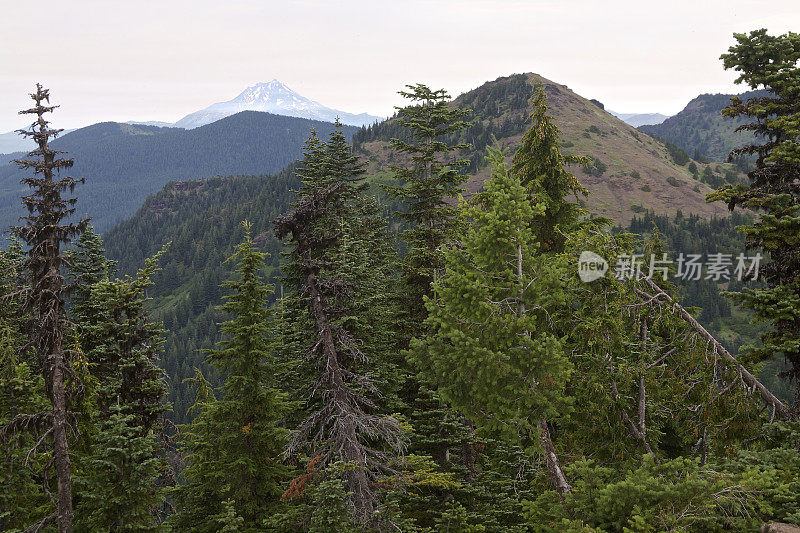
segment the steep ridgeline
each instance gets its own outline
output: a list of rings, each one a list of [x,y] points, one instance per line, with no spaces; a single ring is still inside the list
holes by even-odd
[[[715,162],[724,162],[732,149],[740,147],[752,141],[753,135],[748,132],[737,132],[733,130],[749,121],[741,117],[733,119],[722,116],[722,109],[730,105],[730,98],[737,95],[723,94],[703,94],[690,101],[681,112],[655,125],[642,125],[638,129],[647,134],[670,142],[686,151],[689,155]],[[743,102],[750,98],[767,96],[767,91],[753,91],[738,95]]]
[[[248,174],[262,174],[278,172],[300,156],[303,143],[313,127],[324,137],[334,129],[331,123],[250,111],[245,111],[193,130],[115,123],[102,123],[77,130],[54,141],[53,147],[67,152],[76,162],[69,175],[86,178],[87,185],[77,204],[77,214],[92,216],[96,231],[102,232],[135,213],[148,195],[157,191],[171,180],[203,178],[219,175]],[[19,199],[26,189],[19,181],[24,175],[14,164],[0,165],[0,229],[14,224],[24,211]],[[358,128],[345,125],[344,129],[349,138]]]
[[[291,169],[272,176],[242,176],[170,183],[160,192],[150,197],[134,216],[108,232],[104,239],[109,257],[119,262],[118,266],[120,273],[132,273],[165,244],[172,243],[160,262],[164,269],[153,277],[154,286],[149,294],[155,318],[163,321],[168,333],[162,365],[170,379],[170,399],[173,403],[176,421],[184,421],[187,408],[194,399],[187,384],[182,381],[192,376],[194,367],[200,367],[212,381],[217,382],[213,372],[201,363],[207,358],[199,349],[212,347],[217,338],[217,324],[225,319],[214,307],[220,303],[223,290],[219,284],[230,276],[230,264],[223,264],[243,237],[242,221],[246,219],[252,224],[253,239],[258,247],[271,255],[267,260],[270,281],[276,281],[281,245],[275,240],[269,223],[287,208],[295,196],[291,191],[299,186]]]
[[[642,133],[604,110],[600,105],[578,95],[565,86],[555,83],[535,74],[520,74],[501,78],[461,95],[453,101],[455,106],[472,110],[471,121],[473,125],[462,133],[458,140],[472,144],[473,148],[461,154],[470,160],[469,172],[472,176],[467,186],[469,195],[479,190],[488,175],[488,168],[484,160],[487,146],[495,136],[502,146],[516,148],[528,123],[530,99],[536,86],[543,85],[547,95],[549,111],[562,133],[562,152],[591,156],[595,167],[572,169],[591,193],[586,205],[592,212],[611,217],[622,223],[627,223],[635,213],[651,209],[657,213],[674,214],[679,210],[705,217],[725,214],[724,206],[705,203],[705,195],[713,189],[701,180],[703,168],[693,174],[690,158],[681,150],[669,149],[665,144]],[[371,172],[381,172],[397,157],[390,153],[388,139],[404,135],[395,121],[390,120],[359,132],[353,137],[357,150],[369,160]],[[720,179],[740,180],[743,176],[731,165],[724,164],[709,170]]]

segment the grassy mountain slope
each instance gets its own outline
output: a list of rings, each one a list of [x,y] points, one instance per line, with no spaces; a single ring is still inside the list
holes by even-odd
[[[611,217],[624,224],[630,221],[634,214],[649,209],[661,214],[675,214],[678,210],[706,217],[725,214],[724,206],[705,203],[705,194],[712,190],[709,186],[694,179],[688,168],[690,160],[681,165],[675,162],[664,144],[642,133],[566,87],[534,74],[522,74],[501,78],[461,95],[453,101],[455,106],[472,110],[473,126],[460,135],[460,140],[473,144],[473,148],[461,155],[470,159],[468,195],[478,190],[488,175],[488,169],[483,160],[485,149],[494,135],[502,146],[517,146],[528,125],[529,103],[535,87],[543,86],[547,94],[549,110],[562,132],[564,152],[590,156],[595,162],[595,169],[573,168],[574,173],[592,193],[587,202],[588,208],[595,213]],[[376,172],[394,161],[387,142],[393,137],[401,137],[405,133],[391,120],[356,133],[354,140],[357,150],[369,160],[372,171]],[[733,171],[733,166],[721,165],[719,172]]]
[[[662,124],[639,126],[639,130],[650,135],[666,140],[680,147],[693,156],[696,150],[700,156],[711,161],[726,161],[730,151],[751,142],[754,137],[750,132],[735,132],[735,128],[749,121],[742,117],[734,119],[722,117],[722,109],[728,106],[733,95],[723,94],[703,94],[689,102],[681,112],[667,119]],[[767,91],[754,91],[737,95],[744,101],[750,98],[767,96]]]
[[[79,214],[92,214],[95,229],[102,232],[135,213],[147,197],[172,180],[211,177],[217,175],[276,173],[300,156],[302,145],[313,127],[325,137],[334,127],[330,123],[250,111],[246,111],[193,130],[115,123],[96,124],[65,135],[52,143],[53,147],[67,152],[76,162],[69,175],[86,178],[86,184],[77,189]],[[14,165],[0,166],[0,228],[14,224],[24,211],[18,197],[25,192],[25,187],[19,183],[24,174]],[[349,137],[358,128],[348,126],[344,129]]]

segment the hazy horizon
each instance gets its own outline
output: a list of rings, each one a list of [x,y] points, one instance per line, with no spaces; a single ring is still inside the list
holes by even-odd
[[[533,72],[567,86],[584,97],[597,99],[614,112],[675,114],[700,93],[743,92],[748,88],[732,84],[737,74],[724,71],[719,57],[734,42],[732,34],[765,27],[774,34],[800,29],[800,8],[796,1],[773,1],[767,10],[756,1],[651,3],[617,0],[601,4],[587,0],[555,1],[417,0],[401,3],[355,1],[337,3],[312,0],[277,3],[239,0],[222,4],[205,0],[112,4],[91,0],[79,0],[68,5],[45,1],[33,5],[3,2],[0,96],[0,133],[23,127],[28,121],[16,113],[31,102],[27,97],[38,80],[51,90],[54,103],[62,106],[54,117],[55,126],[71,128],[108,120],[174,122],[191,112],[234,97],[248,86],[277,78],[303,96],[339,110],[387,117],[401,101],[396,92],[409,82],[445,88],[454,96],[511,73]],[[49,41],[32,34],[28,23],[38,11],[54,22]]]

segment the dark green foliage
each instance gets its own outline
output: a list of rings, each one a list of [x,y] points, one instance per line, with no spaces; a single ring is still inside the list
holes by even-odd
[[[182,381],[193,376],[195,367],[200,368],[214,386],[222,385],[216,371],[204,363],[205,357],[201,350],[211,348],[220,339],[218,325],[225,317],[218,309],[223,293],[219,285],[228,278],[229,266],[224,262],[234,251],[235,244],[245,239],[241,221],[246,219],[251,223],[255,246],[269,254],[265,272],[268,281],[274,282],[278,274],[281,247],[270,231],[270,221],[288,207],[298,182],[291,168],[274,176],[244,176],[175,183],[148,199],[137,215],[108,233],[105,240],[109,256],[118,261],[120,273],[134,273],[147,256],[155,253],[167,243],[171,243],[161,260],[162,270],[153,276],[154,285],[147,294],[152,298],[153,318],[162,322],[169,333],[165,343],[162,365],[170,379],[169,401],[174,405],[174,420],[179,423],[188,422],[187,410],[194,403],[191,387]],[[276,296],[270,295],[267,300],[272,303]]]
[[[392,417],[380,412],[378,401],[382,392],[369,367],[387,383],[385,346],[379,337],[364,339],[356,335],[369,332],[364,327],[373,314],[363,313],[369,306],[388,302],[385,281],[376,276],[391,273],[381,263],[388,255],[379,251],[384,246],[376,208],[363,198],[363,166],[347,145],[338,127],[324,144],[314,134],[307,142],[298,173],[302,182],[296,205],[274,222],[276,236],[287,241],[290,248],[284,278],[298,304],[302,303],[306,319],[297,323],[303,329],[310,345],[305,353],[295,355],[295,359],[304,358],[310,381],[305,410],[307,415],[299,424],[287,448],[288,455],[306,453],[311,459],[310,464],[323,478],[341,478],[348,512],[353,521],[361,526],[380,526],[383,522],[379,510],[380,496],[376,482],[402,448],[399,422]],[[317,509],[324,524],[329,520],[328,510]],[[364,262],[363,258],[374,250],[378,261]],[[380,322],[390,331],[390,323]]]
[[[788,374],[795,384],[795,416],[800,408],[800,252],[800,189],[797,184],[800,173],[800,53],[800,34],[792,33],[772,37],[764,29],[745,34],[734,34],[737,42],[722,58],[725,68],[739,72],[738,83],[744,83],[753,89],[765,89],[769,93],[745,102],[735,97],[724,111],[724,116],[755,121],[740,127],[740,131],[753,132],[759,142],[733,151],[730,156],[757,155],[756,167],[748,176],[751,183],[723,187],[709,196],[709,200],[723,200],[732,211],[736,207],[752,209],[758,213],[756,221],[743,229],[748,249],[769,255],[769,260],[761,267],[760,278],[764,283],[764,287],[748,288],[732,294],[733,300],[754,311],[754,316],[765,328],[760,337],[763,345],[747,347],[749,361],[764,361],[781,353],[790,366]]]
[[[679,147],[668,141],[664,141],[665,146],[672,160],[678,165],[683,166],[687,164],[690,160],[688,155],[686,151]]]
[[[526,505],[526,515],[533,531],[597,532],[628,531],[646,532],[673,531],[754,531],[762,522],[758,516],[764,509],[760,500],[759,487],[752,479],[745,479],[699,466],[695,460],[680,458],[660,463],[651,456],[645,455],[640,465],[632,466],[620,476],[619,469],[601,466],[589,461],[581,461],[571,465],[566,469],[575,483],[575,493],[562,500],[553,492],[545,492]]]
[[[237,265],[235,278],[222,284],[231,291],[220,308],[230,319],[221,325],[223,338],[214,349],[207,352],[208,361],[224,378],[220,398],[216,399],[208,383],[198,371],[195,380],[196,393],[195,420],[183,428],[180,442],[187,466],[182,473],[183,483],[174,494],[178,512],[173,524],[180,530],[218,531],[220,517],[236,516],[240,522],[237,531],[258,531],[262,522],[280,507],[279,500],[290,472],[281,457],[289,433],[280,424],[292,407],[276,379],[280,368],[277,360],[278,338],[273,313],[267,306],[273,288],[262,281],[266,255],[254,246],[250,224],[245,224],[245,238],[231,258]]]
[[[536,94],[530,128],[525,134],[519,148],[514,154],[511,172],[529,192],[534,205],[541,205],[543,209],[534,215],[531,224],[534,240],[539,244],[541,252],[563,251],[565,239],[563,232],[575,225],[587,212],[577,203],[563,201],[568,194],[587,196],[588,192],[567,169],[570,164],[587,165],[591,162],[585,157],[562,154],[559,148],[559,131],[548,114],[544,90],[540,89]]]
[[[76,462],[80,467],[76,475],[75,484],[79,497],[79,503],[76,507],[75,531],[84,532],[160,531],[161,527],[157,523],[155,514],[165,494],[156,486],[164,468],[157,435],[143,432],[142,427],[134,414],[125,414],[126,408],[113,404],[96,423],[91,455]]]
[[[458,171],[464,163],[451,155],[469,146],[463,143],[450,145],[445,139],[470,125],[463,120],[468,112],[451,108],[448,102],[449,96],[444,90],[432,90],[421,83],[399,93],[410,101],[410,105],[399,110],[398,122],[408,131],[408,140],[393,138],[390,145],[396,152],[408,158],[409,162],[406,166],[390,166],[401,186],[390,188],[389,192],[404,205],[405,209],[398,215],[408,226],[401,234],[407,250],[403,263],[403,282],[407,291],[404,297],[410,320],[417,322],[423,320],[425,312],[421,304],[423,296],[430,294],[430,285],[441,266],[440,247],[452,238],[454,208],[445,200],[460,196],[466,176]]]
[[[136,276],[111,281],[107,277],[108,264],[102,260],[102,243],[90,233],[78,241],[82,245],[71,254],[77,265],[82,265],[78,279],[97,278],[88,291],[78,291],[86,296],[72,309],[78,329],[77,342],[81,348],[82,360],[88,367],[83,380],[88,398],[84,404],[85,430],[76,461],[77,470],[75,483],[78,496],[75,525],[77,531],[142,531],[158,529],[156,516],[163,501],[164,491],[159,481],[166,468],[161,440],[162,416],[169,406],[162,401],[166,393],[166,384],[158,359],[163,333],[160,325],[152,322],[145,308],[146,295],[162,252],[148,260]]]
[[[8,249],[0,252],[0,429],[0,442],[3,450],[0,466],[0,523],[0,531],[21,531],[36,523],[49,513],[50,501],[41,486],[41,473],[47,462],[46,454],[40,452],[28,457],[28,452],[40,438],[46,428],[33,426],[24,432],[11,432],[8,425],[17,415],[36,413],[48,409],[48,402],[44,389],[44,381],[37,371],[37,362],[30,351],[19,352],[26,340],[23,328],[24,322],[19,314],[22,303],[21,298],[12,296],[19,286],[22,269],[23,251],[18,242],[12,241]]]

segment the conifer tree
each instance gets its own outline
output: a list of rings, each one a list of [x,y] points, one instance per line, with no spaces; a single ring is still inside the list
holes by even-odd
[[[159,439],[163,426],[162,416],[169,406],[164,402],[166,386],[162,370],[158,366],[158,356],[162,342],[163,331],[159,325],[151,321],[145,308],[146,290],[151,284],[151,278],[158,269],[158,261],[163,254],[163,250],[149,259],[135,277],[113,280],[101,279],[91,285],[87,300],[80,300],[75,321],[79,325],[78,343],[89,368],[91,401],[88,411],[90,430],[85,433],[77,463],[81,467],[76,477],[77,492],[80,497],[77,507],[76,529],[83,531],[107,530],[112,531],[141,531],[157,529],[157,512],[163,500],[164,492],[158,481],[165,468],[162,444]],[[82,242],[91,242],[89,257],[94,257],[96,267],[89,267],[83,257],[76,263],[86,269],[84,279],[96,279],[107,271],[107,266],[100,258],[99,240],[89,235]]]
[[[340,133],[334,132],[329,143],[323,144],[312,136],[306,146],[305,155],[298,172],[303,184],[294,208],[274,222],[277,238],[289,240],[291,250],[285,280],[307,311],[305,324],[310,340],[305,357],[314,377],[308,401],[309,414],[299,425],[288,447],[288,454],[304,451],[310,455],[309,467],[325,474],[324,478],[337,477],[343,479],[349,511],[355,522],[362,525],[377,523],[379,496],[375,484],[377,478],[388,466],[389,458],[400,446],[398,424],[394,419],[380,414],[377,403],[380,393],[375,380],[368,372],[368,364],[376,354],[367,352],[375,344],[362,342],[355,334],[363,332],[364,317],[356,315],[369,288],[356,277],[351,254],[358,249],[351,233],[357,226],[352,209],[360,189],[361,166],[345,144]]]
[[[185,483],[175,493],[179,509],[173,523],[177,529],[197,531],[218,531],[235,516],[238,531],[261,531],[263,521],[279,508],[283,485],[290,477],[290,469],[280,460],[289,432],[281,424],[291,406],[276,380],[280,365],[276,359],[277,335],[273,313],[266,305],[273,289],[262,280],[266,254],[258,250],[252,238],[250,225],[245,222],[245,238],[231,258],[237,265],[236,276],[223,284],[231,290],[220,309],[231,318],[221,325],[223,339],[208,354],[208,362],[225,377],[220,399],[216,399],[207,381],[200,375],[196,376],[197,399],[194,411],[196,418],[184,428],[181,438],[181,449],[186,454]]]
[[[563,390],[571,368],[561,339],[553,332],[551,324],[563,315],[566,299],[561,281],[567,266],[564,257],[544,256],[538,252],[539,245],[531,228],[535,215],[544,215],[544,204],[531,204],[526,188],[505,167],[503,151],[490,149],[493,176],[470,206],[462,202],[460,211],[468,225],[458,247],[445,252],[445,273],[434,283],[435,299],[426,299],[430,316],[426,323],[432,332],[426,341],[413,340],[416,364],[437,384],[441,396],[481,425],[514,442],[529,445],[539,439],[543,443],[549,469],[559,491],[568,492],[569,487],[556,460],[546,420],[559,417],[568,406]]]
[[[788,373],[795,386],[793,413],[795,417],[800,413],[800,252],[800,184],[800,66],[800,34],[790,32],[779,36],[770,36],[764,28],[747,34],[734,34],[737,43],[721,56],[725,68],[740,72],[736,82],[746,84],[753,89],[768,89],[769,95],[742,102],[738,97],[732,98],[730,106],[722,111],[726,117],[748,117],[755,120],[736,129],[753,132],[757,137],[754,143],[730,152],[729,162],[743,155],[757,155],[756,168],[749,173],[750,184],[725,186],[709,196],[709,200],[724,200],[731,210],[740,207],[758,212],[758,219],[744,230],[748,250],[769,254],[758,273],[758,280],[766,285],[762,288],[749,288],[732,295],[736,301],[753,310],[757,319],[765,323],[767,329],[761,336],[762,346],[747,349],[749,359],[761,362],[782,354],[790,367]]]
[[[566,200],[570,193],[577,198],[588,195],[588,192],[568,169],[568,165],[585,165],[590,163],[589,158],[572,155],[562,155],[559,144],[560,132],[548,114],[544,89],[539,88],[535,94],[531,119],[531,126],[524,135],[520,146],[514,155],[511,171],[528,191],[534,204],[542,204],[542,212],[534,214],[531,226],[542,253],[563,251],[566,239],[565,234],[573,230],[587,213],[578,203]],[[598,219],[594,222],[601,225],[605,220]]]
[[[453,154],[470,146],[462,143],[450,144],[446,141],[470,125],[464,119],[470,112],[451,107],[449,94],[443,89],[433,90],[423,84],[407,85],[408,90],[399,93],[411,102],[408,106],[399,109],[398,121],[408,133],[409,139],[391,139],[392,148],[410,160],[406,166],[390,166],[401,186],[388,188],[389,193],[404,204],[406,210],[398,215],[407,225],[401,236],[408,250],[403,260],[403,280],[406,292],[404,303],[411,321],[418,324],[424,320],[426,314],[422,297],[431,294],[430,285],[441,266],[441,256],[439,248],[452,239],[455,208],[447,203],[447,199],[456,199],[466,178],[458,169],[469,162],[454,158]]]
[[[37,375],[36,362],[29,350],[19,350],[26,340],[24,329],[25,317],[19,314],[23,301],[18,293],[21,281],[24,252],[18,241],[10,241],[8,249],[0,251],[0,443],[3,451],[0,457],[0,488],[0,530],[5,531],[23,530],[38,522],[42,516],[47,514],[50,501],[43,489],[39,474],[44,468],[47,462],[46,454],[27,453],[48,429],[34,426],[25,429],[30,431],[10,431],[9,422],[19,415],[39,412],[47,409],[49,403],[44,391],[44,383],[41,375]]]
[[[64,221],[74,213],[76,198],[63,198],[63,193],[74,190],[75,186],[84,181],[68,177],[60,177],[60,172],[73,166],[73,159],[58,157],[62,152],[49,148],[48,140],[64,130],[50,129],[43,115],[58,107],[49,105],[49,91],[37,83],[36,92],[30,95],[36,106],[19,113],[36,115],[36,120],[28,130],[20,130],[21,134],[32,138],[39,146],[27,155],[33,159],[14,160],[21,169],[33,171],[34,175],[21,180],[34,191],[21,199],[29,214],[23,218],[25,225],[12,228],[28,250],[24,266],[28,279],[24,309],[29,317],[29,344],[37,354],[39,370],[44,379],[46,394],[52,405],[51,411],[39,413],[37,417],[48,425],[53,452],[53,465],[56,477],[56,511],[44,521],[56,520],[59,532],[71,532],[73,518],[71,465],[69,453],[68,435],[73,424],[69,410],[71,389],[80,385],[72,382],[72,351],[65,346],[65,338],[72,327],[65,311],[65,302],[69,289],[61,270],[64,258],[62,247],[86,227],[86,219],[71,224]],[[23,419],[11,420],[12,426]]]
[[[102,237],[94,232],[93,227],[88,226],[76,239],[72,248],[67,251],[70,260],[69,271],[72,277],[71,281],[75,287],[70,299],[70,311],[74,316],[79,317],[84,313],[83,307],[88,304],[91,294],[92,286],[102,280],[107,279],[114,274],[115,262],[107,258],[103,243]]]

